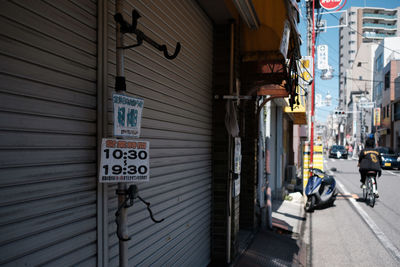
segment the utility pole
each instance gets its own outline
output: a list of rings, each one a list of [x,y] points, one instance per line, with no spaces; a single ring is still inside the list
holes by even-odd
[[[310,115],[308,124],[309,126],[309,134],[310,150],[309,167],[312,168],[313,166],[313,161],[314,139],[314,119],[315,105],[314,107],[315,98],[314,100],[315,94],[315,18],[314,20],[315,15],[314,10],[315,12],[315,0],[308,0],[306,4],[307,12],[307,55],[309,56],[311,55],[313,59],[312,80],[311,89],[311,100],[309,104],[309,113]]]

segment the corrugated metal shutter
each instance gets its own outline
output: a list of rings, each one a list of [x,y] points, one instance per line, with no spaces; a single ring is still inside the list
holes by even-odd
[[[209,19],[194,1],[165,1],[124,1],[124,18],[129,22],[132,9],[136,8],[142,16],[139,20],[138,28],[161,44],[166,43],[172,55],[177,41],[181,42],[182,50],[175,60],[167,60],[162,53],[147,44],[125,51],[125,75],[127,79],[127,94],[144,98],[144,106],[141,139],[150,141],[150,160],[151,175],[149,183],[139,184],[139,194],[150,203],[156,218],[166,218],[163,223],[153,224],[144,205],[138,201],[129,210],[129,231],[132,238],[129,242],[129,266],[206,266],[210,260],[211,171],[212,101],[211,87],[212,79],[213,28]],[[110,186],[108,191],[110,198],[109,228],[110,266],[118,266],[118,241],[115,231],[114,215],[117,205],[115,194],[116,186]],[[110,73],[109,86],[113,91],[115,70],[115,32],[114,23],[110,23],[110,40],[109,69]],[[134,36],[125,35],[125,45],[137,42]],[[113,21],[114,4],[110,3],[109,21]],[[109,133],[113,133],[110,125]]]
[[[96,61],[97,7],[94,1],[30,1],[17,0],[13,1],[0,1],[0,206],[0,266],[34,266],[41,265],[62,266],[73,265],[96,266],[97,240],[96,205]]]

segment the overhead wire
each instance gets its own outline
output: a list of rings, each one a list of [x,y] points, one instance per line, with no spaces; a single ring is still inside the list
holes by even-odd
[[[382,43],[383,42],[373,42],[375,43],[379,46],[383,47],[383,48],[391,51],[395,53],[400,54],[400,52],[384,46]],[[347,27],[354,31],[359,35],[362,37],[364,37],[364,35],[357,30],[352,27],[349,25],[347,25]],[[340,20],[340,18],[337,18],[334,14],[330,13],[329,14],[338,20]],[[373,38],[369,38],[368,37],[366,38],[371,39]],[[395,37],[394,35],[393,37]]]

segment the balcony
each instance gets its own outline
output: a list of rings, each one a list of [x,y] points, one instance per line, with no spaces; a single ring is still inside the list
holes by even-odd
[[[363,28],[377,28],[389,30],[395,30],[397,29],[397,25],[391,25],[375,23],[363,23]]]
[[[363,16],[363,18],[379,19],[390,20],[396,20],[397,18],[397,16],[395,15],[377,14],[373,13],[364,13]]]
[[[388,37],[392,37],[396,36],[393,34],[383,34],[371,32],[367,32],[363,34],[363,37],[366,38],[376,39],[380,39]]]

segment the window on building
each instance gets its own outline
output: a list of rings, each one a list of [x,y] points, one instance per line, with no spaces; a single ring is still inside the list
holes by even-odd
[[[387,105],[386,108],[386,118],[390,118],[390,105]]]
[[[383,54],[381,53],[377,58],[375,63],[376,67],[376,71],[381,71],[383,67]]]
[[[362,80],[364,78],[361,76],[359,76],[359,80]]]
[[[383,107],[382,110],[382,117],[384,120],[386,113],[386,107]]]
[[[349,64],[351,65],[354,61],[355,60],[349,60],[348,63]]]
[[[355,50],[349,50],[348,54],[349,53],[350,54],[354,54],[355,52]]]
[[[385,91],[389,89],[390,87],[390,71],[386,73],[385,76],[384,85],[384,89]]]
[[[396,103],[394,105],[394,120],[396,121],[400,120],[400,102]]]
[[[361,67],[362,65],[361,61],[360,63],[359,61],[357,64],[357,67]]]

